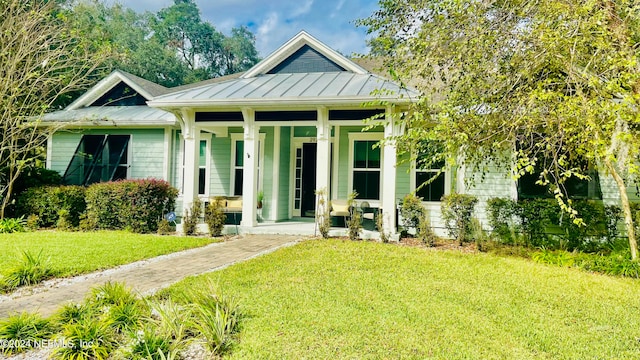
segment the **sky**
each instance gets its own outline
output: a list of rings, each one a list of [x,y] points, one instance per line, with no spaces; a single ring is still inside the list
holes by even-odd
[[[245,25],[256,35],[256,47],[261,57],[267,56],[299,32],[303,30],[344,55],[363,54],[368,52],[366,45],[366,29],[355,25],[354,20],[369,17],[378,7],[377,0],[212,0],[196,0],[203,18],[213,24],[215,28],[229,36],[232,28]],[[173,0],[111,0],[110,3],[118,2],[139,12],[148,11],[155,12],[174,3]]]

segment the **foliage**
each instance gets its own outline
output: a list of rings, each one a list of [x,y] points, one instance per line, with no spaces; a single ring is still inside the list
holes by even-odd
[[[184,292],[178,295],[182,302],[192,304],[191,313],[191,317],[187,325],[204,339],[204,343],[210,350],[216,354],[221,355],[228,351],[235,341],[235,336],[239,329],[240,320],[242,315],[237,301],[234,297],[228,296],[219,291],[214,290],[218,287],[211,282],[207,282],[203,287]]]
[[[133,293],[131,288],[127,287],[123,282],[113,282],[109,281],[92,289],[88,299],[88,303],[93,305],[98,308],[105,307],[109,307],[122,304],[136,304],[138,300],[137,296]]]
[[[326,240],[329,236],[329,231],[331,227],[330,209],[330,205],[327,198],[327,192],[325,188],[315,191],[318,198],[318,205],[315,213],[316,217],[316,224],[321,236]]]
[[[475,196],[466,194],[451,194],[449,195],[443,196],[441,204],[442,218],[448,231],[450,236],[451,236],[462,244],[463,242],[471,240],[471,222],[475,206],[479,200]]]
[[[129,359],[140,360],[162,360],[164,354],[169,354],[171,350],[171,340],[160,335],[151,327],[145,327],[144,329],[135,334],[131,348]]]
[[[384,223],[383,216],[381,213],[377,215],[376,222],[376,227],[379,232],[380,239],[383,243],[387,243],[390,241],[389,234],[387,234],[384,230]]]
[[[428,216],[426,208],[422,204],[421,199],[413,194],[407,194],[403,199],[401,208],[400,209],[400,214],[402,218],[403,222],[403,226],[410,228],[417,228],[419,224],[422,219]]]
[[[80,186],[48,186],[44,187],[37,187],[28,189],[18,197],[16,209],[17,213],[23,216],[37,215],[39,221],[38,226],[51,227],[57,224],[60,211],[65,211],[72,226],[77,227],[80,221],[80,215],[86,211],[85,188]]]
[[[183,219],[182,217],[183,232],[186,236],[195,235],[197,230],[197,226],[199,222],[202,211],[202,203],[199,198],[195,198],[192,203],[190,209],[185,209]]]
[[[94,184],[88,187],[86,191],[87,213],[87,218],[101,229],[128,229],[138,233],[148,233],[157,231],[158,221],[169,211],[173,210],[178,191],[167,182],[163,180],[149,179],[142,180],[124,180],[120,181]]]
[[[190,317],[191,308],[187,306],[182,305],[170,298],[162,301],[150,301],[148,305],[151,309],[151,317],[150,322],[154,324],[157,332],[160,336],[172,339],[174,348],[181,345],[192,333],[185,321],[185,319]]]
[[[570,252],[563,250],[553,250],[541,249],[531,254],[531,258],[537,262],[566,267],[574,267],[589,271],[601,273],[614,276],[619,276],[635,278],[640,278],[640,263],[630,260],[630,255],[628,251],[620,252],[614,252],[608,255],[598,254],[591,254],[574,252]]]
[[[610,251],[616,242],[617,236],[617,224],[620,217],[618,207],[606,207],[597,202],[585,200],[572,200],[572,207],[578,210],[584,218],[583,224],[576,224],[557,207],[553,199],[528,199],[517,202],[508,199],[494,198],[488,201],[489,220],[496,236],[504,244],[518,244],[536,247],[544,247],[548,249],[566,249],[570,251],[576,250],[592,252]],[[524,242],[520,242],[519,232],[524,233]]]
[[[0,145],[0,219],[5,218],[5,211],[14,199],[14,191],[18,190],[16,184],[22,173],[35,167],[42,157],[42,149],[49,135],[58,129],[60,125],[37,126],[44,114],[52,109],[61,98],[74,91],[85,88],[91,81],[90,76],[111,56],[108,44],[103,42],[91,48],[86,38],[72,29],[70,25],[70,18],[64,15],[58,1],[36,0],[27,2],[20,0],[8,0],[0,2],[0,61],[3,65],[0,69]]]
[[[430,246],[434,246],[438,238],[438,237],[433,230],[428,216],[424,216],[419,219],[417,228],[416,237],[422,241],[426,245]]]
[[[72,220],[70,214],[68,210],[63,209],[58,211],[58,219],[56,223],[56,227],[58,230],[65,231],[72,230],[73,228]]]
[[[516,239],[511,236],[515,231],[519,231],[519,225],[516,220],[517,214],[517,203],[513,200],[505,198],[492,198],[487,201],[487,210],[488,220],[494,234],[504,243],[511,244],[515,243]]]
[[[632,257],[637,258],[637,246],[627,190],[640,170],[640,119],[637,115],[640,99],[640,53],[636,50],[640,32],[640,13],[636,0],[588,1],[500,1],[496,2],[433,0],[381,1],[381,8],[368,19],[359,22],[376,36],[374,53],[384,59],[385,66],[396,80],[416,87],[422,95],[408,111],[398,115],[408,130],[398,141],[400,152],[409,151],[418,142],[426,140],[440,141],[447,158],[465,164],[471,173],[485,173],[490,166],[512,170],[512,175],[539,174],[538,184],[549,187],[559,206],[573,221],[581,222],[579,214],[568,201],[567,184],[573,181],[590,179],[594,169],[612,176],[620,196]]]
[[[350,215],[347,221],[348,235],[349,239],[354,241],[360,239],[360,233],[362,229],[362,224],[361,215],[356,209],[356,204],[355,200],[357,197],[357,192],[353,191],[348,197],[347,203],[350,213]]]
[[[170,223],[166,218],[162,218],[158,223],[158,227],[157,234],[160,235],[167,235],[171,234],[174,230],[172,225]]]
[[[26,231],[27,222],[22,218],[5,218],[0,220],[0,233],[11,233],[22,232]]]
[[[62,338],[67,342],[67,346],[55,348],[52,355],[53,359],[96,360],[103,360],[108,358],[110,354],[114,351],[117,345],[115,334],[108,321],[92,318],[84,318],[77,323],[67,324],[63,325]]]
[[[221,236],[223,231],[226,219],[226,215],[224,211],[223,198],[216,198],[211,202],[209,203],[205,210],[204,220],[208,227],[210,236],[214,237]]]
[[[54,316],[55,321],[60,324],[74,324],[79,323],[85,320],[96,316],[97,310],[91,305],[85,302],[81,303],[68,303],[64,305],[58,310]]]
[[[9,317],[0,321],[0,339],[3,339],[0,343],[0,353],[7,354],[21,352],[36,346],[35,342],[50,338],[54,330],[52,324],[47,320],[41,317],[39,314],[23,312]]]
[[[55,275],[55,273],[47,260],[43,258],[43,249],[38,254],[34,255],[28,251],[22,251],[22,258],[12,267],[6,272],[3,278],[4,286],[11,290],[21,286],[28,286],[37,284]]]
[[[256,63],[258,59],[254,36],[246,27],[232,28],[230,36],[225,35],[215,29],[213,25],[202,19],[197,4],[192,0],[185,1],[179,0],[155,13],[137,13],[133,10],[120,4],[108,5],[101,1],[77,2],[68,12],[73,17],[75,27],[88,38],[97,42],[106,41],[112,43],[119,56],[107,64],[109,70],[120,69],[165,86],[172,87],[246,70]]]

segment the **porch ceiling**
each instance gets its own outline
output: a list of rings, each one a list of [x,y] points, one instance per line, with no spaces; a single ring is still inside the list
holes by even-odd
[[[392,101],[398,103],[406,103],[419,96],[415,91],[404,89],[392,82],[373,74],[358,74],[346,72],[322,73],[267,74],[249,78],[234,79],[176,92],[158,97],[148,103],[153,107],[168,107],[181,106],[204,107],[215,105],[225,106],[234,105],[297,104],[329,104],[359,103],[378,99]],[[383,95],[373,95],[374,90],[380,90]]]

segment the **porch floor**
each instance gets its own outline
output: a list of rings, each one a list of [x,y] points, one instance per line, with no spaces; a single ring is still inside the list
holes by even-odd
[[[295,218],[290,220],[279,222],[260,222],[254,227],[247,227],[238,225],[236,230],[236,225],[225,225],[224,234],[258,234],[281,235],[299,235],[312,237],[320,235],[316,225],[312,218]],[[329,234],[330,237],[344,237],[348,236],[348,229],[340,227],[331,227]],[[365,239],[379,239],[379,232],[362,229],[360,238]]]

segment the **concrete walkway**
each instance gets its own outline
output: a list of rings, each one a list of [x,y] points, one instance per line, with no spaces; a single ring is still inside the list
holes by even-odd
[[[149,294],[172,284],[188,276],[214,271],[232,264],[258,256],[295,243],[300,240],[301,236],[267,235],[243,235],[221,243],[212,244],[201,248],[188,250],[126,265],[99,273],[84,275],[71,279],[45,291],[13,299],[0,302],[0,319],[22,311],[32,312],[36,311],[45,316],[51,315],[62,305],[70,301],[79,302],[84,299],[86,295],[91,288],[109,281],[123,282],[141,294]]]

